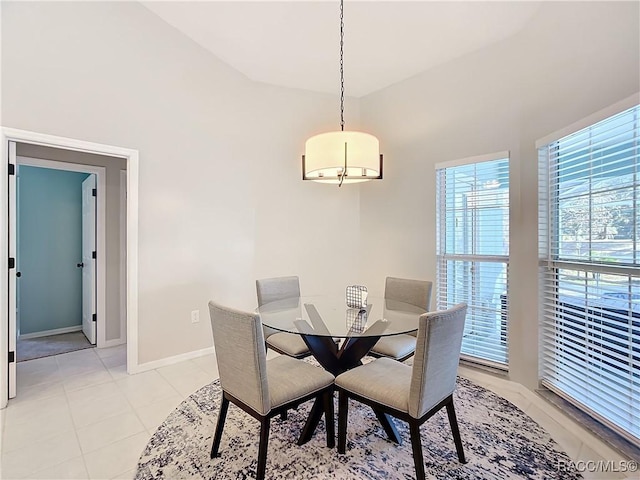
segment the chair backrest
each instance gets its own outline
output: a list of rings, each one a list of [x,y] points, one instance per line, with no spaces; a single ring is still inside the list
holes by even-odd
[[[258,304],[260,306],[270,302],[281,300],[289,298],[299,297],[300,293],[299,278],[296,276],[287,276],[285,277],[276,277],[256,280],[256,288]]]
[[[209,306],[213,335],[215,351],[222,389],[262,415],[266,415],[271,409],[269,392],[267,380],[266,355],[263,331],[259,315],[232,309],[210,301]]]
[[[409,414],[415,418],[419,418],[440,402],[453,393],[455,386],[467,308],[466,304],[462,303],[445,310],[426,313],[420,316],[409,396]]]
[[[393,277],[387,277],[385,284],[385,291],[384,295],[385,299],[398,301],[410,304],[422,308],[428,311],[430,308],[432,285],[431,281],[416,280]]]

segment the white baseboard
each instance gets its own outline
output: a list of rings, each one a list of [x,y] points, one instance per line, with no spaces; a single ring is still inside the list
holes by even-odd
[[[215,353],[213,346],[202,349],[190,352],[145,363],[134,366],[128,373],[131,374],[135,374],[158,368],[175,364],[187,360]]]
[[[77,326],[60,328],[58,329],[54,329],[45,331],[35,332],[27,334],[23,334],[19,335],[18,339],[28,339],[41,337],[60,334],[76,332],[82,330],[82,325]]]

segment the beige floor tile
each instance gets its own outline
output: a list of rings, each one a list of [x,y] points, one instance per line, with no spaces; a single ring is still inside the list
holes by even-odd
[[[150,371],[128,376],[117,381],[116,384],[121,390],[135,409],[158,401],[167,398],[176,396],[178,393],[168,381],[156,371]]]
[[[64,396],[65,392],[62,384],[59,380],[47,383],[40,383],[32,386],[24,387],[18,384],[17,387],[16,397],[11,400],[14,405],[26,401],[28,401],[44,399],[56,396]]]
[[[133,412],[133,409],[127,399],[114,382],[110,382],[104,384],[96,385],[86,388],[68,393],[69,405],[74,423],[78,429],[117,415]]]
[[[107,357],[101,358],[102,363],[107,369],[119,366],[126,366],[127,358],[125,353],[120,354]]]
[[[84,374],[89,374],[102,371],[107,371],[106,367],[102,363],[99,358],[94,355],[93,357],[89,357],[81,360],[75,360],[71,362],[65,363],[59,365],[59,374],[63,380],[68,377]]]
[[[121,395],[121,391],[114,382],[110,382],[106,383],[93,385],[80,389],[69,392],[67,392],[67,397],[72,408],[77,404],[81,404],[90,403],[108,397]]]
[[[134,412],[129,412],[121,415],[117,415],[82,428],[77,429],[78,440],[83,453],[87,453],[97,450],[110,444],[142,432],[146,432],[146,428]]]
[[[113,367],[109,367],[108,370],[110,374],[114,380],[119,380],[119,379],[128,377],[129,375],[127,372],[126,365],[120,365]]]
[[[17,375],[27,375],[31,373],[39,372],[44,371],[54,371],[58,369],[58,365],[55,356],[51,356],[25,361],[19,361],[16,366]]]
[[[97,348],[94,352],[102,359],[123,354],[126,355],[126,344],[122,344],[113,347],[103,348]]]
[[[202,387],[214,380],[213,376],[202,369],[190,360],[182,363],[161,368],[157,370],[159,374],[163,376],[180,394],[187,397]]]
[[[176,394],[176,395],[145,406],[135,410],[138,416],[146,428],[151,434],[154,433],[158,426],[160,426],[171,412],[183,401],[183,397]]]
[[[96,371],[70,376],[65,376],[62,381],[62,383],[66,392],[71,392],[95,385],[111,382],[113,379],[107,369],[103,369]]]
[[[80,456],[81,454],[80,448],[74,431],[69,431],[46,440],[32,444],[26,447],[6,453],[2,453],[2,472],[3,478],[22,478],[35,472],[51,467]]]
[[[212,379],[218,378],[219,376],[215,354],[210,354],[204,356],[195,358],[191,360],[194,363],[200,367],[203,371],[212,376]]]
[[[3,435],[3,439],[2,452],[5,453],[20,449],[51,438],[67,432],[73,432],[75,427],[68,409],[53,415],[48,415],[45,419],[40,416],[35,416],[29,421],[18,423],[11,423],[4,428]]]
[[[112,480],[134,480],[137,469],[133,469],[133,470],[128,471],[118,475],[112,477]]]
[[[619,471],[619,458],[613,459],[604,457],[598,452],[583,443],[576,461],[576,466],[586,480],[619,480],[626,479],[627,473]]]
[[[528,415],[546,431],[551,435],[551,436],[567,454],[572,459],[577,459],[583,442],[577,437],[572,434],[563,426],[545,412],[535,405],[531,404],[525,412]]]
[[[18,424],[37,421],[47,421],[48,418],[58,415],[64,415],[69,413],[69,406],[65,396],[56,396],[54,397],[44,398],[40,399],[26,400],[14,403],[14,399],[9,400],[5,421],[7,425]]]
[[[149,435],[145,432],[143,432],[111,444],[95,451],[85,454],[85,461],[90,479],[109,479],[124,473],[135,469],[140,456],[149,439]]]
[[[31,387],[44,384],[49,384],[53,382],[58,382],[63,378],[56,364],[55,366],[30,370],[26,372],[17,371],[16,380],[17,391],[27,387]]]
[[[100,421],[123,414],[133,412],[133,408],[121,392],[117,395],[114,395],[102,398],[91,403],[88,402],[75,405],[71,408],[71,414],[75,425],[77,429],[88,426]]]
[[[56,479],[73,480],[85,480],[88,478],[88,474],[83,457],[77,457],[72,459],[51,467],[49,467],[31,474],[29,474],[29,479],[38,480],[52,480]]]
[[[89,348],[58,355],[54,356],[58,365],[72,364],[76,364],[94,360],[99,358],[96,352],[97,348]]]

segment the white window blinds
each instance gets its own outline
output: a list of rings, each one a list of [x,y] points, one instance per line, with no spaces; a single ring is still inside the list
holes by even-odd
[[[640,442],[640,141],[639,107],[634,107],[540,148],[540,207],[541,353],[541,379],[543,384],[635,442]]]
[[[462,357],[504,369],[508,366],[508,289],[507,278],[509,254],[509,161],[507,152],[487,157],[480,157],[437,166],[436,180],[437,196],[437,309],[444,309],[461,302],[468,303],[468,309],[462,347]]]

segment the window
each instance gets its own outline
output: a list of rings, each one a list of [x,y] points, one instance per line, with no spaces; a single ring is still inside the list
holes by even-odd
[[[602,421],[637,444],[640,438],[640,108],[636,106],[539,148],[540,170],[540,231],[541,331],[540,373],[542,384]]]
[[[509,159],[506,153],[473,158],[436,166],[437,214],[437,309],[444,309],[461,302],[469,304],[462,347],[462,357],[478,362],[505,369],[508,363],[508,289],[507,278],[509,254]]]

